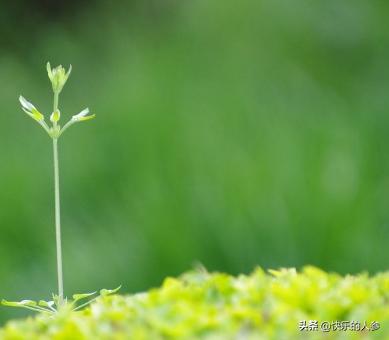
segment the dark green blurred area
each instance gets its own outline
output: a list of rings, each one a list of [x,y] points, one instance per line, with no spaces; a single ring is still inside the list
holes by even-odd
[[[73,4],[44,12],[39,8],[32,11],[16,1],[13,8],[4,4],[0,52],[0,229],[0,299],[47,298],[56,288],[56,271],[51,140],[21,109],[17,99],[21,93],[48,116],[52,105],[52,97],[45,69],[45,63],[73,65],[73,72],[59,100],[63,121],[87,106],[98,116],[95,120],[72,127],[60,141],[61,189],[65,290],[68,295],[123,285],[123,292],[142,291],[159,284],[165,276],[180,274],[199,262],[209,269],[232,273],[249,272],[257,265],[267,268],[294,267],[310,264],[341,273],[376,272],[388,269],[389,215],[389,95],[389,26],[387,18],[389,3],[382,1],[264,1],[246,0],[238,1],[140,1]],[[26,314],[1,307],[0,320]]]

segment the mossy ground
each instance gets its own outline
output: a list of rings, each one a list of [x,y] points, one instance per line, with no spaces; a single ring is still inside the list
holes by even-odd
[[[21,320],[9,321],[0,332],[0,339],[137,339],[312,339],[389,339],[389,272],[377,274],[370,278],[367,273],[342,276],[332,273],[327,273],[315,267],[307,266],[297,273],[293,268],[266,272],[260,268],[255,269],[250,275],[240,275],[236,277],[221,273],[209,273],[204,270],[196,270],[185,274],[178,278],[166,278],[161,287],[146,292],[128,296],[118,295],[102,297],[85,310],[80,312],[63,312],[53,316],[40,314]],[[322,323],[326,321],[339,329],[327,332],[321,330]],[[300,322],[305,322],[313,328],[318,320],[318,330],[300,330]],[[379,329],[369,331],[373,322],[379,322]],[[364,326],[366,321],[366,329],[357,331],[358,325]],[[348,321],[348,323],[336,324],[337,321]],[[340,330],[347,326],[348,330]]]

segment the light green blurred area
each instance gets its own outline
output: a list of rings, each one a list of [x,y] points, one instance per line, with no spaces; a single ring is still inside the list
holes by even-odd
[[[60,140],[60,158],[65,290],[68,295],[123,285],[123,292],[142,291],[159,284],[165,276],[180,274],[199,262],[209,269],[235,273],[251,271],[256,264],[265,268],[294,267],[310,264],[341,273],[374,272],[388,269],[387,245],[389,240],[389,159],[388,155],[389,129],[389,33],[386,15],[389,5],[381,1],[262,1],[155,1],[151,5],[102,5],[78,12],[68,23],[52,23],[33,41],[21,41],[26,54],[16,54],[6,50],[0,52],[0,299],[45,298],[56,289],[52,157],[50,140],[41,128],[21,111],[17,98],[21,93],[49,117],[52,99],[44,63],[73,65],[73,72],[61,95],[60,106],[63,121],[87,107],[97,116],[95,120],[72,127]],[[25,314],[0,308],[1,320]]]

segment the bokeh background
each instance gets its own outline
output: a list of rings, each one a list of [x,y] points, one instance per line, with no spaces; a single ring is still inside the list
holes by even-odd
[[[218,1],[200,0],[66,1],[18,1],[1,3],[0,23],[0,299],[46,298],[56,290],[56,271],[51,142],[43,130],[20,109],[17,97],[22,94],[48,115],[52,106],[52,96],[45,68],[48,59],[53,64],[73,65],[73,72],[60,97],[60,108],[64,120],[87,106],[98,116],[95,120],[72,127],[60,141],[61,190],[65,289],[67,295],[123,285],[122,292],[138,292],[159,285],[165,276],[181,274],[200,262],[209,269],[237,274],[250,272],[257,265],[267,268],[312,265],[344,274],[365,271],[374,273],[388,269],[389,215],[389,26],[387,18],[389,3],[384,1],[309,1],[264,0]],[[0,307],[0,322],[27,313]]]

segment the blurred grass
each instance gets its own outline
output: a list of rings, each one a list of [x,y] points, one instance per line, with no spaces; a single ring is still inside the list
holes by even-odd
[[[269,274],[259,267],[249,275],[230,276],[224,273],[209,273],[202,268],[188,272],[177,278],[166,277],[161,286],[139,294],[127,295],[116,294],[100,297],[85,310],[77,313],[62,308],[55,316],[41,313],[37,316],[9,322],[4,328],[0,328],[0,337],[5,340],[68,338],[77,340],[102,338],[133,339],[229,339],[237,338],[252,339],[361,339],[388,339],[389,310],[387,306],[389,273],[385,272],[374,276],[368,276],[365,272],[355,276],[349,275],[343,276],[322,271],[312,266],[304,266],[299,273],[293,268],[278,270],[269,270]],[[318,327],[313,331],[314,326],[315,320]]]
[[[159,284],[165,276],[182,273],[198,260],[208,268],[232,273],[249,272],[256,264],[266,268],[310,264],[343,273],[387,270],[389,174],[388,141],[389,112],[388,82],[389,32],[385,13],[389,6],[384,2],[301,1],[293,4],[282,0],[270,1],[212,2],[199,0],[185,3],[177,1],[130,2],[113,6],[103,4],[75,12],[71,19],[43,24],[33,40],[16,40],[14,49],[3,48],[0,53],[0,84],[1,88],[0,199],[0,295],[11,300],[25,298],[43,298],[56,289],[51,146],[47,137],[19,108],[17,98],[20,93],[48,114],[52,101],[44,63],[73,65],[73,73],[59,101],[63,119],[89,106],[97,118],[93,123],[77,126],[67,132],[60,144],[65,290],[68,294],[123,284],[123,291],[134,292]],[[1,309],[1,320],[23,314]]]

